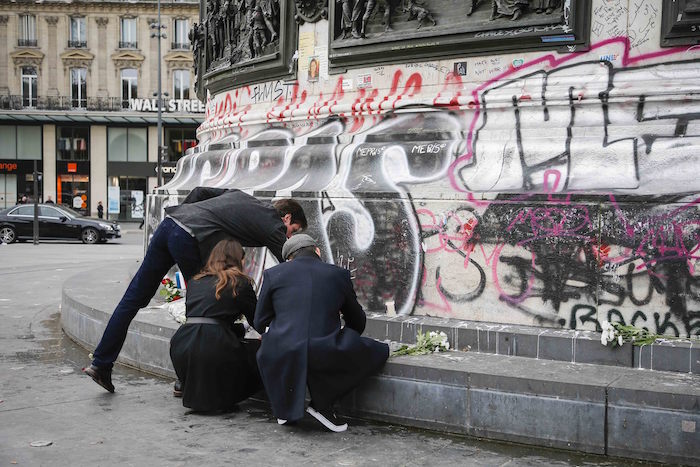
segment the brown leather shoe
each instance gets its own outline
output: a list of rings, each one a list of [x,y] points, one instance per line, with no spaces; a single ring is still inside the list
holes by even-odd
[[[110,369],[100,368],[92,364],[88,367],[83,369],[82,371],[89,376],[98,384],[111,393],[114,393],[115,388],[111,380],[111,376],[112,370]]]

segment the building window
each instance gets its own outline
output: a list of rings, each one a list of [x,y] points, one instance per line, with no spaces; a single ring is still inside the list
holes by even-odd
[[[122,108],[130,108],[130,100],[137,98],[137,69],[122,69],[121,73],[122,93]]]
[[[138,221],[143,220],[145,208],[145,196],[147,192],[147,179],[142,177],[122,176],[109,176],[109,187],[119,187],[119,212],[110,211],[111,214],[119,220],[126,221]],[[110,199],[110,205],[117,200]]]
[[[19,31],[18,46],[23,47],[33,47],[37,46],[36,29],[36,18],[34,15],[26,14],[24,15],[20,15],[19,20]]]
[[[17,159],[32,160],[42,160],[42,128],[38,126],[17,126]]]
[[[178,100],[185,100],[189,99],[190,85],[190,75],[189,70],[174,70],[173,75],[173,99]]]
[[[185,155],[186,150],[197,145],[196,134],[196,127],[189,128],[165,128],[165,139],[168,149],[168,161],[175,162]]]
[[[122,128],[116,127],[114,128],[108,128],[108,160],[112,162],[126,161],[131,162],[147,162],[147,128]]]
[[[42,126],[28,126],[0,125],[0,159],[42,160]]]
[[[86,33],[86,22],[84,17],[70,17],[70,38],[68,42],[68,48],[84,48],[87,46]]]
[[[64,161],[85,161],[89,160],[89,128],[85,127],[59,127],[57,130],[57,159]]]
[[[18,200],[18,191],[17,174],[0,174],[0,210],[14,206]]]
[[[136,23],[136,18],[121,18],[121,33],[119,45],[119,48],[134,49],[138,48],[137,32]]]
[[[173,27],[174,33],[173,41],[171,45],[171,49],[189,49],[189,41],[188,36],[189,30],[188,19],[175,19]]]
[[[87,70],[84,68],[70,68],[71,90],[71,106],[74,108],[86,108],[87,99],[86,84],[86,80]]]
[[[36,107],[37,103],[37,73],[35,67],[22,67],[21,71],[22,93],[22,101],[23,107]]]
[[[64,174],[57,174],[57,200],[58,204],[67,206],[85,215],[89,214],[89,201],[88,197],[89,191],[89,175],[85,174]]]

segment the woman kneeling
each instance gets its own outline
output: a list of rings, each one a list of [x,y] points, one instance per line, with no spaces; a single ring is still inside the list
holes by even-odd
[[[186,323],[180,327],[171,339],[170,355],[177,375],[182,384],[184,406],[199,412],[230,411],[239,402],[247,398],[262,388],[255,356],[260,341],[256,339],[243,339],[245,332],[242,324],[233,324],[243,314],[252,323],[257,300],[252,285],[252,279],[242,272],[244,251],[238,241],[231,239],[221,241],[214,247],[204,268],[188,283],[186,299]]]

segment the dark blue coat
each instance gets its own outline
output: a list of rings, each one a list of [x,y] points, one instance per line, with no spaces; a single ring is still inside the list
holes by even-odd
[[[303,417],[305,392],[307,384],[316,409],[323,409],[351,390],[369,375],[381,368],[389,355],[389,347],[385,344],[360,335],[365,329],[366,316],[356,298],[349,271],[323,262],[315,255],[300,257],[266,270],[255,313],[254,326],[263,336],[257,359],[262,379],[276,417],[288,420],[297,420]],[[345,321],[345,327],[341,329],[340,313]]]

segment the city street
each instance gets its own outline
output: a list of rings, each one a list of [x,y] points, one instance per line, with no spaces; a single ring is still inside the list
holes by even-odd
[[[123,239],[96,245],[62,242],[46,242],[34,247],[31,242],[0,245],[0,276],[2,283],[0,300],[0,402],[0,465],[195,465],[385,465],[488,466],[549,465],[635,465],[620,460],[490,442],[350,419],[350,430],[341,434],[328,433],[312,420],[306,420],[294,427],[279,427],[265,405],[253,402],[242,403],[239,411],[229,414],[203,416],[189,413],[171,394],[172,382],[119,366],[115,367],[116,394],[108,394],[82,374],[80,369],[88,363],[88,352],[71,342],[60,330],[61,285],[65,279],[83,270],[114,264],[136,263],[143,254],[142,233],[134,226],[126,226]]]

